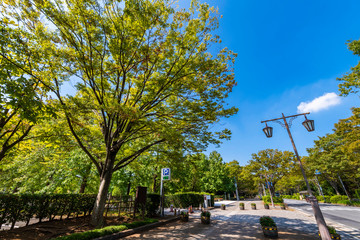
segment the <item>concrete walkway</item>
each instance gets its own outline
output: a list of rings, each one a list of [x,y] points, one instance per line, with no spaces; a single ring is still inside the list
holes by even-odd
[[[317,232],[317,227],[314,220],[310,217],[296,211],[286,210],[280,210],[279,207],[269,210],[265,210],[261,201],[244,201],[246,210],[239,210],[238,206],[239,202],[219,202],[219,205],[223,203],[227,205],[226,210],[221,210],[218,208],[211,210],[211,225],[204,225],[200,223],[200,210],[191,215],[189,223],[178,222],[172,223],[168,225],[130,236],[124,239],[267,239],[263,235],[259,222],[259,218],[264,215],[271,216],[277,224],[279,233],[279,239],[298,240],[310,240],[318,239]],[[251,210],[250,203],[255,202],[258,210]]]

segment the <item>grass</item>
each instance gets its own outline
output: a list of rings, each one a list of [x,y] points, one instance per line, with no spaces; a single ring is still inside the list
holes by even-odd
[[[126,230],[135,228],[146,225],[151,223],[158,222],[158,220],[154,219],[146,219],[142,221],[137,221],[130,223],[125,223],[121,225],[115,226],[108,226],[100,229],[96,229],[80,233],[76,233],[66,236],[55,238],[55,240],[89,240],[100,237],[108,235]]]

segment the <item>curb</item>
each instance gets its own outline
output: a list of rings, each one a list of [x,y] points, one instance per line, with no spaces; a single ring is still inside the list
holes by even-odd
[[[132,229],[125,230],[120,232],[98,238],[93,239],[95,240],[115,240],[144,231],[145,231],[164,225],[168,223],[176,221],[180,219],[180,215],[166,220],[153,223],[142,226]]]

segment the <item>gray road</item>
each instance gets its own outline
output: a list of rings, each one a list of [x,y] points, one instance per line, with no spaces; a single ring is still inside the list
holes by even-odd
[[[326,220],[331,220],[329,221],[340,223],[348,227],[358,230],[360,232],[360,207],[354,207],[337,205],[320,203],[320,207],[323,214]],[[286,199],[285,201],[288,205],[288,206],[293,208],[307,213],[312,215],[313,211],[311,205],[304,201]]]

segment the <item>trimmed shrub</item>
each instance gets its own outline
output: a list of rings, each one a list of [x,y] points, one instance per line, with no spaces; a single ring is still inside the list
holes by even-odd
[[[280,197],[284,199],[291,199],[300,200],[299,194],[295,195],[297,194],[293,195],[281,195]]]
[[[356,189],[355,191],[355,195],[359,200],[360,198],[360,189]]]
[[[339,204],[343,204],[349,206],[353,204],[348,200],[341,200],[337,202]]]
[[[344,200],[348,200],[347,196],[341,195],[334,195],[336,196],[332,196],[330,199],[330,202],[333,203],[338,203],[340,201]]]
[[[192,206],[196,207],[203,203],[204,201],[204,195],[211,195],[211,204],[214,204],[214,195],[212,194],[207,193],[191,192],[187,192],[183,193],[176,193],[171,195],[167,195],[166,198],[166,205],[169,206],[172,204],[176,207],[185,208]]]
[[[283,198],[281,197],[273,197],[273,202],[276,203],[283,203]],[[271,197],[269,196],[263,196],[262,200],[266,203],[271,203]]]

